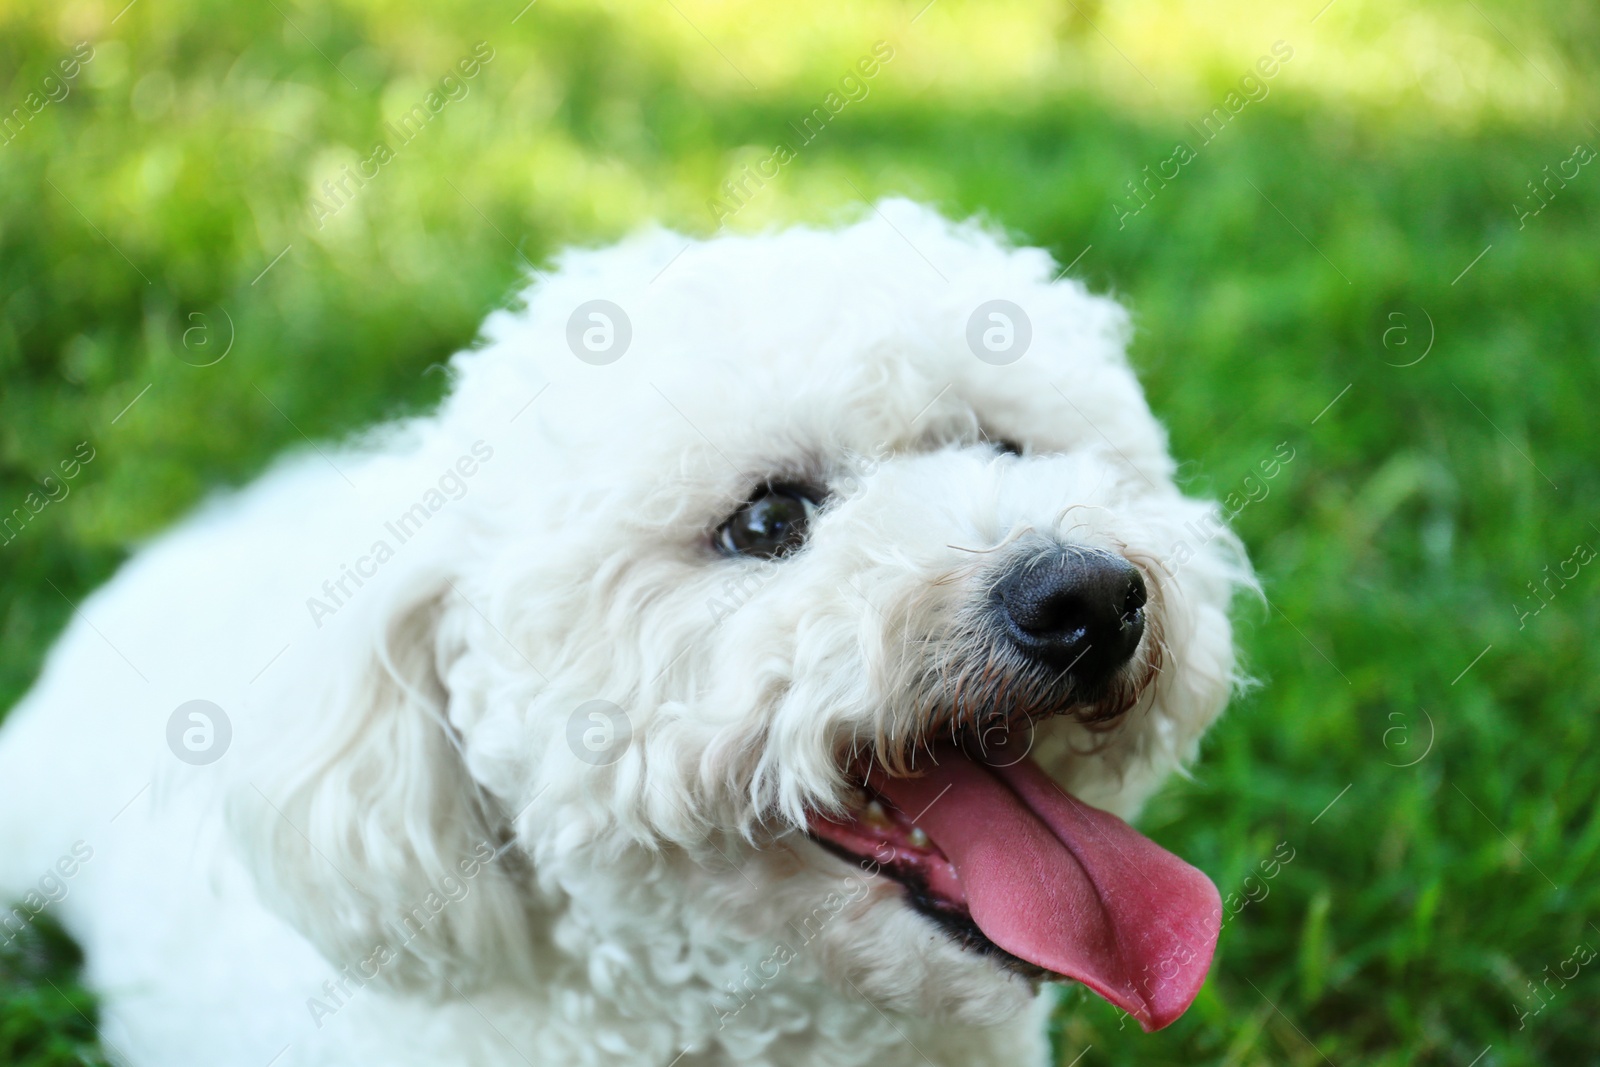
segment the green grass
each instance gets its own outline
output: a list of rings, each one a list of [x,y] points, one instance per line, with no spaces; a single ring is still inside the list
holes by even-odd
[[[47,916],[35,920],[8,943],[0,944],[0,1063],[41,1067],[65,1067],[82,1063],[99,1067],[106,1062],[97,1048],[92,1014],[95,1010],[90,995],[76,985],[75,977],[82,960],[80,951],[54,921]]]
[[[309,6],[163,2],[51,5],[29,0],[0,11],[0,114],[19,104],[80,38],[97,47],[66,99],[45,107],[0,154],[0,514],[85,440],[96,456],[0,555],[0,709],[24,692],[75,600],[212,487],[246,483],[278,451],[432,402],[440,380],[426,370],[462,346],[526,270],[564,242],[605,240],[650,217],[702,234],[714,227],[705,202],[881,37],[898,49],[864,101],[853,104],[734,219],[737,227],[834,216],[864,194],[909,193],[958,214],[978,212],[1078,263],[1073,273],[1128,302],[1139,326],[1132,354],[1194,492],[1227,496],[1285,441],[1295,456],[1238,517],[1269,601],[1240,605],[1240,641],[1260,687],[1239,701],[1210,737],[1192,780],[1176,781],[1151,804],[1143,826],[1234,894],[1261,895],[1228,921],[1212,978],[1193,1009],[1167,1032],[1145,1037],[1100,1001],[1068,991],[1058,1035],[1063,1062],[1230,1065],[1428,1065],[1600,1063],[1600,964],[1586,967],[1519,1030],[1517,1011],[1581,941],[1600,949],[1600,567],[1586,566],[1522,629],[1512,607],[1582,542],[1600,549],[1594,398],[1600,393],[1600,161],[1587,166],[1521,229],[1510,205],[1580,141],[1600,148],[1593,7],[1340,3],[1319,17],[1232,2],[1191,26],[1179,6],[967,5],[858,6],[826,14],[539,4],[528,10],[406,0]],[[76,954],[50,925],[0,960],[0,1062],[33,1067],[94,1060],[89,999],[72,983]],[[480,40],[495,57],[355,201],[319,231],[307,207],[323,180],[370,151],[383,123],[418,100]],[[1297,47],[1270,91],[1203,148],[1188,127],[1278,38]],[[1119,228],[1111,200],[1183,137],[1200,151],[1144,211]],[[1294,859],[1260,879],[1279,842]]]

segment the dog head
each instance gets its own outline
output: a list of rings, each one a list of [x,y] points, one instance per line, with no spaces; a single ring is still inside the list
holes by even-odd
[[[1124,824],[1225,705],[1234,676],[1228,599],[1250,573],[1214,506],[1181,495],[1163,437],[1123,356],[1129,325],[1120,307],[1056,276],[1050,257],[902,202],[886,202],[853,227],[695,241],[658,231],[604,250],[567,253],[454,364],[455,386],[441,409],[372,453],[402,506],[459,453],[494,456],[378,581],[383,588],[318,638],[345,663],[355,647],[370,665],[316,700],[323,721],[275,792],[294,834],[269,818],[254,848],[270,896],[337,961],[393,935],[383,920],[431,889],[483,840],[473,891],[396,950],[409,971],[477,975],[582,959],[592,982],[620,997],[670,983],[730,1014],[767,1011],[760,994],[792,971],[887,1008],[993,1023],[1024,1004],[1041,976],[1076,978],[1155,1028],[1177,1017],[1203,980],[1217,932],[1216,893],[1207,879]]]

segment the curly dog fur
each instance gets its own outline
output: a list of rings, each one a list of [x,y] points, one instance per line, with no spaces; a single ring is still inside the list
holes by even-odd
[[[451,364],[452,386],[440,409],[286,461],[145,547],[78,611],[33,690],[0,732],[0,892],[19,900],[76,847],[73,874],[50,907],[84,945],[108,1049],[130,1065],[342,1065],[1043,1064],[1046,1003],[1034,974],[942,927],[908,902],[907,887],[842,859],[804,834],[808,818],[860,804],[853,760],[906,761],[938,736],[1027,725],[1032,758],[1076,798],[1125,818],[1194,750],[1235,680],[1228,600],[1251,575],[1214,505],[1179,493],[1164,438],[1123,355],[1130,324],[1121,308],[1057,274],[1049,255],[905,202],[887,201],[853,225],[697,241],[655,229],[608,248],[565,252]],[[1095,703],[988,666],[977,607],[992,593],[996,565],[1045,543],[1107,549],[1134,563],[1150,586],[1149,624],[1120,691]],[[824,487],[804,549],[766,562],[716,553],[711,533],[761,487],[782,480]],[[1003,365],[976,357],[966,338],[973,309],[999,297],[1026,309],[1032,337],[1022,358]],[[627,350],[603,364],[569,344],[574,311],[600,298],[624,310]],[[198,698],[222,710],[229,739],[213,762],[175,758],[174,710]]]

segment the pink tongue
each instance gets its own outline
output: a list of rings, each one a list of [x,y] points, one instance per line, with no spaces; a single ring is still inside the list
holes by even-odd
[[[984,766],[953,750],[942,750],[918,778],[891,778],[875,767],[869,784],[922,827],[959,873],[973,921],[992,942],[1013,955],[1081,983],[1134,1016],[1147,1032],[1167,1026],[1186,1010],[1206,978],[1220,927],[1220,896],[1207,876],[1146,838],[1117,817],[1071,798],[1027,758],[1006,768]]]

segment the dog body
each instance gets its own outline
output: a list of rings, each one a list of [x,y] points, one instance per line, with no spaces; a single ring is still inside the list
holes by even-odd
[[[1177,492],[1163,437],[1122,357],[1127,321],[1116,305],[1054,278],[1050,257],[894,201],[854,227],[695,243],[660,230],[601,251],[569,253],[453,364],[453,389],[438,412],[294,458],[148,547],[78,610],[39,682],[0,731],[0,896],[23,901],[0,936],[47,908],[83,943],[108,1049],[130,1064],[248,1067],[353,1064],[1043,1064],[1046,973],[1069,973],[1158,1026],[1192,997],[1215,940],[1187,917],[1206,901],[1198,889],[1149,891],[1176,915],[1165,947],[1112,952],[1048,932],[1031,887],[984,888],[994,857],[963,860],[961,803],[899,804],[899,830],[862,807],[938,781],[1021,812],[985,771],[948,770],[980,738],[1011,746],[1001,765],[1043,768],[1073,800],[1027,801],[1044,824],[1083,818],[1116,855],[1082,877],[1114,913],[1130,876],[1166,883],[1185,875],[1105,811],[1128,819],[1222,709],[1234,676],[1227,601],[1249,572],[1211,507]],[[1078,648],[1037,619],[1088,580],[1138,591],[1109,623],[1126,649]],[[1020,796],[1033,780],[1009,768],[992,774]],[[1113,914],[1106,938],[1138,934]],[[1161,977],[1127,980],[1128,959]]]

